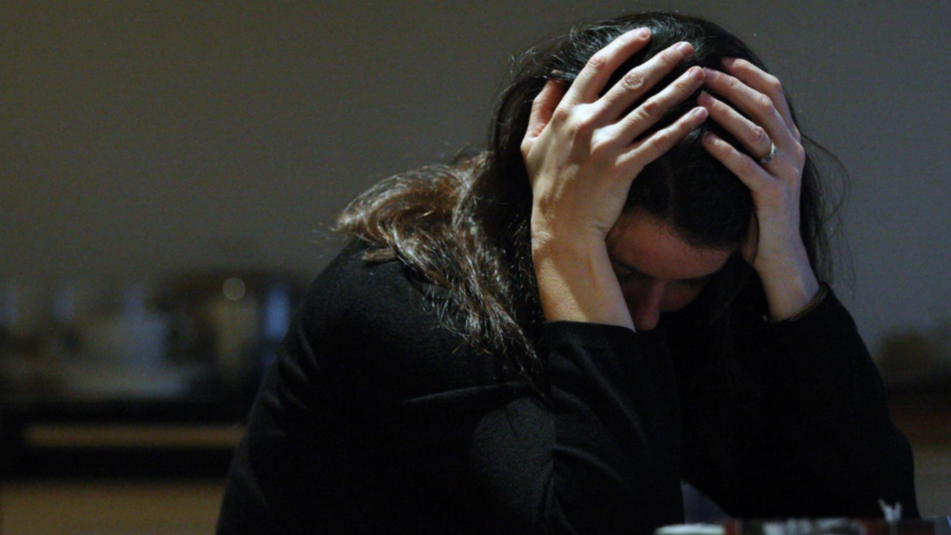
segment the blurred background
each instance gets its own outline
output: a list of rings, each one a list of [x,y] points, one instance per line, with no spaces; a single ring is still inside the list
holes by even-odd
[[[951,174],[951,100],[945,95],[951,83],[951,3],[930,1],[794,2],[492,0],[440,2],[413,0],[58,2],[0,0],[0,424],[0,533],[209,533],[214,522],[224,471],[257,379],[271,358],[300,290],[340,248],[340,238],[329,231],[337,211],[356,194],[386,176],[483,146],[493,102],[504,83],[511,56],[579,21],[662,7],[711,18],[745,39],[785,83],[805,132],[838,156],[852,175],[845,221],[854,274],[833,285],[850,309],[884,373],[896,419],[915,446],[922,513],[936,515],[951,512],[951,278]]]

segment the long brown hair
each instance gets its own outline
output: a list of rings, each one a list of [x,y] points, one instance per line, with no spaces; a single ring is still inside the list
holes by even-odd
[[[447,164],[428,167],[391,177],[362,194],[345,209],[338,222],[339,229],[372,245],[365,259],[376,262],[398,259],[434,283],[448,290],[449,300],[443,322],[461,331],[476,349],[498,355],[509,370],[539,386],[545,377],[536,350],[538,328],[545,321],[539,305],[531,253],[530,216],[533,196],[519,146],[526,130],[532,101],[549,79],[556,78],[570,84],[593,54],[626,31],[640,27],[652,28],[651,44],[628,60],[616,73],[612,81],[677,41],[691,41],[696,53],[656,86],[658,91],[694,64],[719,69],[722,57],[746,58],[765,70],[765,65],[743,42],[725,30],[705,20],[674,13],[644,13],[576,27],[566,34],[529,50],[517,59],[513,80],[498,100],[488,151]],[[707,128],[732,143],[733,137],[715,123],[709,122],[641,172],[632,185],[626,209],[644,209],[668,222],[687,240],[698,246],[714,247],[735,246],[746,237],[754,207],[749,190],[701,146],[700,137]],[[837,160],[815,144],[804,139],[807,156],[801,187],[801,231],[811,264],[821,279],[830,280],[832,268],[825,222],[833,213],[825,206],[815,159],[824,153],[838,170]],[[705,292],[719,293],[719,316],[727,312],[743,281],[751,276],[751,268],[737,256]],[[696,105],[696,94],[672,111],[655,128],[666,126]]]

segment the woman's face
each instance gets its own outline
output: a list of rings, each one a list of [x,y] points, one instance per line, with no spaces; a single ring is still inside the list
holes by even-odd
[[[734,249],[715,249],[699,248],[688,244],[679,238],[668,224],[654,216],[641,211],[621,216],[607,236],[608,252],[636,328],[640,331],[652,330],[657,325],[661,313],[676,311],[688,305],[700,292],[706,284],[725,264]]]

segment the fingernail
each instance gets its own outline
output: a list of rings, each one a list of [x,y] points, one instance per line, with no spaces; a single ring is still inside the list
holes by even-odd
[[[721,64],[722,64],[727,68],[732,68],[736,61],[736,58],[722,58],[721,60]]]
[[[711,95],[705,91],[702,91],[698,97],[698,102],[703,105],[707,106],[708,105],[713,105],[714,101]]]
[[[717,71],[709,68],[704,68],[704,75],[706,79],[711,80],[716,78],[719,74]]]
[[[650,37],[651,33],[650,29],[648,28],[642,28],[637,31],[637,36],[641,38],[646,38]]]
[[[683,42],[677,45],[677,49],[685,56],[691,55],[693,52],[693,48],[691,44],[686,42]]]

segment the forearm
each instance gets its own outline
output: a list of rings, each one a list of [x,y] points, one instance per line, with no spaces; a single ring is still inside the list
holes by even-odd
[[[790,247],[797,253],[764,262],[753,262],[762,282],[769,309],[769,316],[772,321],[780,321],[789,319],[797,315],[816,297],[820,289],[820,284],[809,263],[802,240],[798,239],[798,243]]]
[[[679,424],[677,399],[669,357],[657,339],[612,326],[572,322],[550,322],[546,327],[546,359],[550,365],[550,393],[545,404],[530,396],[515,398],[504,409],[487,414],[475,430],[473,445],[469,450],[478,488],[489,489],[494,501],[502,503],[518,517],[509,524],[514,533],[650,533],[659,526],[683,521],[679,477]]]
[[[614,272],[603,240],[579,240],[559,239],[544,230],[535,228],[533,232],[533,258],[542,308],[548,321],[575,321],[619,326],[634,329],[633,322]]]
[[[717,396],[733,400],[722,413],[729,418],[732,464],[742,472],[735,476],[736,492],[720,498],[731,514],[747,516],[877,516],[879,499],[902,503],[909,516],[916,516],[911,454],[905,439],[890,421],[881,380],[848,313],[830,292],[822,304],[798,321],[763,325],[744,342],[738,355],[734,392]]]

